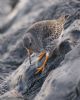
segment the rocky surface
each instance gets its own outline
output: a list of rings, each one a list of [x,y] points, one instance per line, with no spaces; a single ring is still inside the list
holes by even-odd
[[[0,100],[51,100],[80,100],[80,1],[78,0],[5,0],[0,0]],[[30,65],[27,57],[27,53],[23,46],[23,38],[25,35],[29,26],[33,23],[37,21],[48,19],[52,19],[57,18],[64,14],[69,14],[70,16],[66,23],[64,27],[64,34],[60,41],[61,43],[59,50],[60,50],[60,55],[53,56],[53,57],[48,60],[47,66],[45,70],[42,74],[38,73],[40,74],[35,75],[37,64],[36,66],[36,61],[38,54],[33,54],[31,58],[32,58],[32,64]]]

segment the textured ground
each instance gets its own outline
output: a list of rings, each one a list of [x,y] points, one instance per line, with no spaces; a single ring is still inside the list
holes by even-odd
[[[0,100],[80,100],[80,0],[0,0]],[[65,40],[66,38],[70,38],[69,42],[66,41],[61,44],[60,48],[61,54],[57,56],[51,58],[48,62],[46,70],[41,74],[36,75],[34,74],[36,70],[36,60],[38,55],[33,54],[32,57],[32,65],[30,66],[27,56],[26,50],[24,48],[22,42],[28,28],[34,22],[46,19],[52,19],[57,18],[64,14],[69,14],[70,16],[68,20],[65,25],[64,35],[61,39],[61,41]]]

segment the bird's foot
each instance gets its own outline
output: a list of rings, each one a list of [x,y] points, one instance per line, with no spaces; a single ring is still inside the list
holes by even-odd
[[[42,66],[38,68],[37,69],[37,70],[35,74],[38,74],[40,71],[42,73],[44,71],[44,67]]]
[[[43,72],[46,66],[46,64],[49,58],[49,54],[47,52],[46,57],[41,67],[37,68],[37,70],[35,74],[40,73],[38,72]]]

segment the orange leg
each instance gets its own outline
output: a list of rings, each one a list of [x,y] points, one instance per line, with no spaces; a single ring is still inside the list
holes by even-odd
[[[40,73],[38,72],[43,72],[46,66],[46,64],[49,58],[49,54],[46,54],[46,57],[41,67],[37,68],[37,70],[35,74]]]
[[[45,51],[42,51],[38,57],[38,61],[39,61],[43,58],[46,53]]]

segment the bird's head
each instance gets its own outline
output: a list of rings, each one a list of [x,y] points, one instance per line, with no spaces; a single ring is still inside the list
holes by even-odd
[[[28,52],[28,49],[31,55],[32,53],[32,41],[30,36],[25,36],[23,40],[24,47],[25,47]]]
[[[27,34],[23,39],[23,45],[26,50],[27,51],[30,63],[31,65],[31,59],[30,55],[34,52],[38,51],[37,43],[34,38],[31,34]]]

